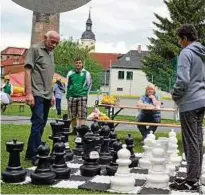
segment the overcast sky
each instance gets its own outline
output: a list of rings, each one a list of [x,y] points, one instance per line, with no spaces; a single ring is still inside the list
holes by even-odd
[[[131,49],[136,49],[138,44],[142,45],[142,49],[146,49],[146,45],[149,44],[147,37],[153,36],[152,28],[154,27],[152,23],[155,19],[154,12],[159,14],[162,16],[168,16],[168,12],[165,5],[162,0],[92,0],[91,2],[73,11],[62,13],[60,16],[60,33],[64,38],[72,36],[75,39],[79,39],[85,29],[85,23],[88,17],[89,7],[92,7],[92,11],[91,15],[93,24],[93,31],[96,36],[96,52],[112,52],[123,53],[127,52]],[[26,9],[19,6],[10,0],[1,0],[1,40],[0,49],[2,50],[8,46],[29,47],[31,36],[32,15],[32,11]]]

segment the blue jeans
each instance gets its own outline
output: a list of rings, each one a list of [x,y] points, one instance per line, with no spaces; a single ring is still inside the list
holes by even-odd
[[[57,115],[61,115],[61,99],[57,98],[56,99],[56,105]]]
[[[51,100],[44,99],[43,97],[35,96],[34,99],[35,99],[35,103],[34,107],[31,107],[32,116],[31,117],[31,124],[32,122],[31,130],[28,142],[28,144],[26,152],[26,158],[29,159],[30,159],[36,156],[38,147],[41,145],[41,139],[43,134],[44,128],[47,122],[49,110],[51,105]]]
[[[161,119],[161,117],[155,117],[151,114],[139,114],[137,118],[137,121],[140,122],[145,122],[156,123],[160,123]],[[138,128],[140,132],[142,135],[142,139],[144,140],[146,138],[150,131],[153,131],[153,133],[157,130],[157,126],[149,126],[148,128],[144,125],[138,125]]]

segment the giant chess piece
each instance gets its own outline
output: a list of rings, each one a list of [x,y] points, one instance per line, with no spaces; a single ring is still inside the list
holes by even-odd
[[[65,138],[64,137],[60,137],[62,138],[58,138],[58,140],[56,144],[54,146],[54,150],[55,160],[52,166],[51,170],[56,174],[56,178],[59,179],[68,179],[70,176],[71,169],[67,167],[67,164],[65,163],[65,159],[64,157],[66,152],[65,151],[65,145],[63,141],[61,140]]]
[[[176,151],[175,142],[175,141],[174,137],[169,137],[168,148],[167,152],[168,156],[168,161],[166,165],[167,173],[171,176],[175,176],[176,172],[174,171],[176,171],[175,158],[172,158],[172,154]]]
[[[152,165],[148,173],[147,178],[146,186],[152,188],[167,188],[168,186],[169,181],[169,177],[167,173],[166,175],[166,166],[165,162],[166,160],[165,155],[165,151],[159,143],[158,141],[155,147],[152,151],[152,156],[150,160]]]
[[[38,148],[38,153],[37,157],[39,160],[37,167],[33,173],[32,173],[30,177],[31,177],[31,182],[34,184],[41,185],[45,185],[45,184],[49,185],[53,183],[56,176],[57,175],[53,172],[52,172],[50,168],[49,158],[48,154],[49,155],[50,150],[48,146],[45,142],[42,142],[42,146],[41,144]]]
[[[111,128],[109,137],[110,139],[109,146],[109,150],[110,152],[114,151],[113,144],[116,140],[117,136],[116,132],[115,134],[115,129],[113,128]]]
[[[137,167],[138,165],[139,160],[136,158],[133,150],[134,145],[134,141],[132,137],[131,138],[131,134],[128,134],[128,136],[125,140],[126,146],[127,144],[127,149],[130,151],[131,155],[131,157],[130,158],[132,162],[129,166],[130,168],[133,167]]]
[[[135,185],[135,179],[131,173],[129,167],[128,167],[131,163],[130,157],[131,155],[130,151],[127,148],[126,150],[126,145],[122,145],[123,148],[118,151],[118,158],[116,162],[117,162],[118,166],[117,172],[116,172],[115,176],[111,177],[111,189],[116,191],[119,192],[128,192],[133,190]]]
[[[117,165],[116,161],[118,158],[117,153],[121,148],[122,150],[122,142],[121,144],[120,139],[117,139],[113,144],[113,151],[111,151],[111,156],[112,154],[113,158],[109,166],[106,166],[107,175],[112,176],[116,173],[118,167],[118,163]]]
[[[106,123],[101,129],[100,135],[104,137],[104,139],[103,139],[101,147],[100,152],[99,164],[103,165],[105,164],[109,164],[111,162],[112,158],[112,157],[109,151],[109,147],[110,137],[109,139],[110,129],[109,127]]]
[[[57,142],[59,138],[60,136],[61,138],[62,127],[63,129],[64,123],[62,122],[51,122],[50,124],[52,132],[52,135],[49,136],[49,140],[50,139],[53,141],[52,148],[50,156],[50,161],[51,165],[53,163],[55,159],[54,150],[54,146]]]
[[[155,144],[155,142],[152,138],[151,140],[150,137],[146,137],[144,141],[143,150],[144,148],[144,153],[142,157],[142,158],[139,159],[139,167],[143,169],[149,169],[151,167],[151,163],[150,161],[152,150]]]
[[[81,175],[87,177],[92,177],[98,175],[100,175],[101,168],[98,164],[99,154],[97,150],[95,148],[95,138],[96,138],[94,134],[93,134],[91,130],[89,130],[85,135],[83,143],[84,143],[84,153],[82,157],[82,158],[84,161],[83,165],[80,168]]]
[[[178,140],[177,139],[176,134],[172,128],[171,132],[169,132],[169,147],[171,147],[171,151],[173,152],[168,151],[170,152],[166,154],[169,154],[169,158],[168,161],[169,161],[175,166],[179,166],[182,160],[182,157],[178,155],[179,152],[178,147],[178,143],[177,145]]]
[[[64,124],[61,129],[60,131],[60,135],[61,133],[64,137],[65,135],[65,153],[64,157],[66,161],[70,161],[73,160],[73,153],[69,146],[69,135],[73,134],[72,133],[71,131],[70,133],[70,127],[71,121],[72,120],[68,119],[68,115],[66,114],[64,114],[63,117],[63,119],[57,119],[56,122],[62,122]]]
[[[23,146],[24,146],[23,142],[17,142],[17,140],[15,139],[11,142],[7,142],[6,145],[6,151],[9,152],[9,159],[8,164],[5,171],[2,174],[2,179],[4,182],[13,183],[17,183],[21,182],[25,180],[26,174],[28,172],[21,167],[20,160],[20,152],[24,151],[23,150]]]
[[[103,139],[101,138],[100,133],[100,126],[98,122],[96,121],[94,121],[91,125],[91,130],[95,136],[96,137],[95,142],[95,149],[99,152],[100,152],[101,144]]]
[[[83,154],[84,149],[83,146],[84,135],[88,132],[89,128],[88,126],[84,125],[83,125],[79,127],[76,127],[77,134],[78,134],[76,138],[75,139],[76,148],[73,150],[73,153],[77,156],[82,156]]]

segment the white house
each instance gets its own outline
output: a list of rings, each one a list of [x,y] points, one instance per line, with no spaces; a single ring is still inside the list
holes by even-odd
[[[141,69],[142,64],[141,61],[142,57],[143,57],[149,53],[146,51],[141,51],[141,47],[139,45],[137,50],[131,50],[120,58],[119,58],[115,64],[113,64],[110,70],[110,77],[109,90],[111,95],[137,95],[142,96],[140,95],[144,94],[145,90],[146,87],[149,83],[144,72]],[[169,95],[166,93],[158,90],[158,94],[165,95]]]

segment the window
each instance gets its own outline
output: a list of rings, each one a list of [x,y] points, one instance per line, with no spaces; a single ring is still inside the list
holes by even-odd
[[[118,71],[118,79],[124,79],[124,71]]]
[[[123,88],[117,88],[117,91],[123,91]]]
[[[127,71],[127,78],[126,76],[127,80],[133,80],[133,72],[129,71]]]
[[[130,61],[130,57],[126,57],[126,61]]]

